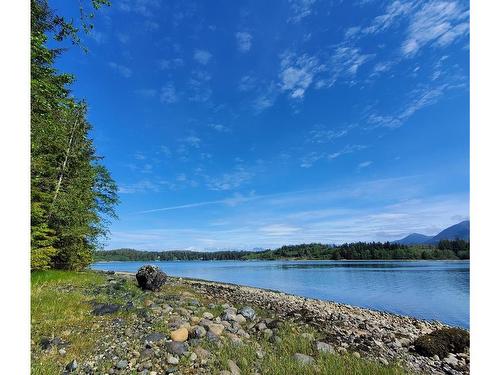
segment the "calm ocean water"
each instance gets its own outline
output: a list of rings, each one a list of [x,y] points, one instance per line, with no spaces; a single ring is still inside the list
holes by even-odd
[[[456,326],[469,328],[469,261],[420,261],[412,262],[390,261],[206,261],[166,261],[164,262],[99,262],[92,265],[92,269],[136,272],[143,264],[156,264],[169,275],[232,283],[276,290],[297,295],[332,301],[431,320],[437,320]]]

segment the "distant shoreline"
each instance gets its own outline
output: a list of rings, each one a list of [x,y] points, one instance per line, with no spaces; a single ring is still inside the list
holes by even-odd
[[[470,242],[463,240],[458,239],[454,240],[442,240],[436,246],[426,245],[406,245],[387,242],[358,242],[335,245],[316,243],[293,245],[286,245],[273,250],[269,249],[260,251],[242,251],[230,250],[208,251],[175,250],[167,251],[143,251],[129,248],[101,251],[97,251],[94,255],[96,260],[109,261],[125,261],[132,260],[139,261],[176,260],[287,260],[314,261],[329,260],[338,261],[373,261],[378,260],[382,261],[403,260],[465,260],[470,258]]]
[[[96,260],[91,264],[100,263],[127,262],[201,262],[260,262],[264,261],[268,262],[283,261],[304,261],[327,262],[387,262],[391,261],[398,262],[430,262],[428,261],[437,262],[470,262],[470,259],[351,259],[353,260],[345,259],[336,260],[328,259],[304,259],[285,258],[281,259],[247,259],[225,260],[212,259],[208,260],[197,259],[191,260]]]

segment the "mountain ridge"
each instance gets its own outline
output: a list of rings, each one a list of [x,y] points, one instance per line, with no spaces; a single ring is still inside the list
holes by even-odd
[[[469,240],[470,238],[470,220],[465,220],[444,229],[435,235],[433,236],[429,236],[418,233],[412,233],[398,240],[390,242],[399,244],[410,245],[436,244],[443,240],[452,240],[456,239]]]

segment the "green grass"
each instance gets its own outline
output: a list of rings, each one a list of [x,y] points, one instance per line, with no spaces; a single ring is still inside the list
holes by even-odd
[[[59,374],[62,360],[55,349],[48,352],[42,351],[39,345],[40,338],[58,336],[64,339],[73,334],[74,330],[80,331],[86,328],[91,328],[87,317],[90,312],[90,308],[84,295],[76,289],[70,288],[73,284],[86,283],[93,281],[101,281],[95,274],[89,275],[58,271],[35,272],[31,276],[31,306],[32,368],[32,374]],[[68,358],[87,352],[94,341],[81,335],[77,335],[68,349]]]
[[[217,348],[213,345],[209,345],[208,349],[213,351],[215,355],[211,363],[211,369],[214,374],[221,369],[229,369],[227,360],[232,360],[240,367],[242,375],[254,374],[255,369],[259,368],[261,374],[276,375],[305,374],[324,374],[375,375],[400,375],[408,373],[401,367],[395,364],[387,366],[369,360],[358,358],[350,354],[343,355],[317,352],[314,347],[314,342],[300,335],[304,332],[314,333],[300,328],[287,322],[280,330],[278,334],[283,340],[280,344],[271,343],[263,339],[256,343],[237,345],[226,343],[221,348]],[[315,360],[314,365],[304,365],[297,362],[292,356],[296,353],[311,355]],[[263,359],[259,359],[256,354],[259,347],[265,354]]]
[[[92,272],[43,271],[31,274],[32,375],[59,375],[65,364],[75,358],[80,365],[93,357],[96,346],[109,328],[109,321],[118,317],[127,320],[131,313],[122,311],[116,314],[96,317],[91,314],[92,307],[91,301],[124,303],[132,297],[136,306],[142,306],[145,299],[152,299],[152,295],[141,292],[133,281],[129,280],[117,287],[117,293],[108,293],[109,284],[105,275]],[[278,334],[283,341],[278,344],[271,343],[264,338],[245,340],[245,344],[238,346],[225,342],[220,348],[213,344],[206,342],[202,344],[213,353],[209,364],[211,373],[217,374],[224,369],[228,369],[227,361],[231,359],[240,367],[242,374],[254,374],[256,368],[264,375],[319,374],[354,374],[397,375],[406,373],[402,368],[394,364],[387,366],[351,355],[323,354],[316,351],[314,342],[300,335],[305,332],[315,335],[315,330],[292,323],[286,323],[280,329]],[[212,301],[196,293],[188,287],[174,283],[165,287],[163,293],[197,299],[205,305],[199,308],[197,315],[201,317],[202,311],[210,311],[216,316],[222,312],[220,305],[213,309],[206,308],[208,303],[221,301]],[[70,342],[66,356],[60,356],[56,349],[42,351],[39,344],[41,337],[59,337]],[[293,356],[296,352],[310,355],[315,358],[315,364],[311,366],[304,366],[294,360]],[[155,329],[168,334],[167,320],[155,323]],[[187,358],[181,358],[181,366],[185,373],[190,373]],[[258,359],[256,353],[259,348],[266,353],[263,359]],[[259,316],[267,316],[265,311],[259,311]]]
[[[116,317],[117,315],[111,316],[96,317],[90,314],[92,308],[91,301],[109,301],[108,296],[90,294],[89,290],[107,282],[105,276],[92,272],[82,272],[52,271],[34,272],[31,276],[31,308],[32,374],[49,375],[61,373],[61,367],[74,358],[81,364],[84,360],[89,358],[104,328],[105,322]],[[56,349],[42,351],[39,344],[41,337],[60,337],[66,341],[70,341],[70,346],[66,347],[67,354],[63,357],[59,355]],[[122,316],[128,313],[122,312],[117,316]],[[133,286],[125,286],[125,288],[133,288]]]

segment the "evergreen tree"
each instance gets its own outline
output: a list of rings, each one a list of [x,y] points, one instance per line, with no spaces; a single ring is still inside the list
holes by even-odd
[[[86,104],[82,101],[78,101],[71,96],[70,85],[73,81],[73,76],[58,72],[54,67],[55,59],[63,50],[47,48],[47,42],[51,34],[57,42],[68,38],[75,44],[80,44],[78,33],[79,29],[72,23],[52,13],[45,0],[32,0],[31,5],[31,269],[44,269],[52,267],[70,269],[79,269],[87,266],[92,260],[92,255],[99,244],[99,239],[106,234],[106,218],[115,216],[113,206],[118,203],[117,188],[109,173],[101,163],[96,153],[89,134],[91,126],[86,120]],[[86,31],[92,27],[86,21],[89,17],[82,12],[82,27]],[[108,1],[100,0],[93,0],[91,4],[96,9]]]

